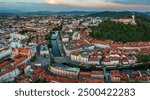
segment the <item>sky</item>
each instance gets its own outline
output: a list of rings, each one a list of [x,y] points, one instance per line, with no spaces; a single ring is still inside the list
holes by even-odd
[[[0,0],[0,9],[4,9],[19,10],[24,9],[22,10],[31,11],[45,11],[43,10],[50,11],[64,11],[81,10],[115,10],[131,10],[138,11],[136,10],[145,11],[149,11],[150,9],[150,0],[6,0]]]

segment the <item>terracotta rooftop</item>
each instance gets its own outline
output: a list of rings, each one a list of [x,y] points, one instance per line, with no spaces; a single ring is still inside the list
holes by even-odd
[[[10,65],[10,62],[6,61],[5,61],[1,63],[0,64],[0,68],[2,68],[8,65]]]
[[[98,57],[91,57],[87,60],[92,61],[98,61]]]
[[[104,79],[98,79],[88,78],[84,81],[86,81],[86,83],[104,83]]]
[[[84,77],[90,77],[91,76],[91,72],[81,72],[80,71],[79,76]]]
[[[91,74],[97,75],[95,74],[99,75],[103,75],[103,71],[92,71]]]
[[[15,66],[14,66],[10,68],[5,71],[1,72],[0,73],[0,77],[6,74],[11,72],[16,69],[18,68]]]

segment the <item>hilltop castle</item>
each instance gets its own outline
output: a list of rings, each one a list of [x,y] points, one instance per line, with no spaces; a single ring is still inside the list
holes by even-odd
[[[118,22],[126,24],[130,24],[135,25],[136,23],[135,19],[135,15],[132,15],[132,18],[125,18],[115,19],[111,19],[111,21]]]

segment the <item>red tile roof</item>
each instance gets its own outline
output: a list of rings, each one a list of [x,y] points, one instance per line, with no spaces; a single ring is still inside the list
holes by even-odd
[[[0,73],[0,77],[6,74],[11,72],[16,69],[18,68],[15,66],[14,66],[10,68],[5,71],[1,72]]]
[[[91,74],[98,75],[103,75],[103,71],[92,71]]]
[[[77,56],[81,55],[77,52],[73,52],[72,55]]]
[[[95,57],[91,57],[87,60],[90,61],[98,61],[98,57],[93,56]]]
[[[27,55],[28,54],[30,50],[26,48],[19,48],[19,54],[23,54]]]
[[[85,79],[86,83],[104,83],[104,79],[98,79],[89,78]]]
[[[9,63],[11,62],[5,61],[1,63],[0,64],[0,68],[4,67],[11,64]]]
[[[81,72],[80,71],[79,76],[84,77],[90,77],[91,76],[91,72]]]

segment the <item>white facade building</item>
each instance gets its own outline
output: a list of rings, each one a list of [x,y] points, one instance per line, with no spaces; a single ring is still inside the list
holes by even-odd
[[[16,33],[11,33],[11,38],[15,38],[21,40],[29,38],[27,35],[23,35]]]
[[[79,32],[74,32],[72,36],[72,40],[79,40],[80,39],[80,35]]]
[[[3,82],[9,82],[14,81],[14,80],[20,73],[19,69],[17,68],[7,73],[3,72],[0,73],[0,80],[1,84]]]
[[[1,59],[10,55],[11,55],[12,51],[12,49],[7,46],[3,43],[0,43],[0,59]]]
[[[49,55],[49,50],[47,46],[45,46],[41,45],[40,51],[40,55]]]

